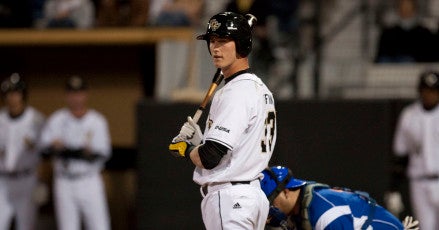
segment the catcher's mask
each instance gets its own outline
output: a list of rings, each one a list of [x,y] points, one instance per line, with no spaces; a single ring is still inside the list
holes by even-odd
[[[269,167],[262,171],[264,176],[261,182],[261,187],[271,204],[278,195],[281,192],[285,189],[291,189],[298,188],[306,184],[306,181],[299,180],[293,177],[291,170],[286,167],[280,166],[272,166],[274,167]]]

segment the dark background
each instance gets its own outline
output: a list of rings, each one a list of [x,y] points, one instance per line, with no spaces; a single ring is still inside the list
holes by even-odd
[[[368,191],[381,205],[383,196],[389,185],[389,163],[394,129],[400,110],[410,101],[404,100],[296,100],[277,102],[278,137],[271,165],[281,164],[290,167],[296,177],[325,183],[335,186],[348,187],[352,189]],[[187,116],[195,112],[197,105],[182,103],[158,103],[148,100],[139,102],[137,109],[137,128],[139,148],[137,167],[138,184],[137,209],[138,229],[145,229],[203,229],[200,208],[201,197],[198,186],[192,180],[193,165],[184,159],[174,158],[167,150],[170,140],[176,135]],[[409,213],[410,208],[407,202],[407,187],[405,181],[403,194]],[[204,115],[199,124],[205,124]]]

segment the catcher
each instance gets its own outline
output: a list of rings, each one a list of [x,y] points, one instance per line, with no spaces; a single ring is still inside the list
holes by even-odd
[[[263,172],[264,176],[261,182],[261,187],[269,200],[271,205],[267,221],[267,225],[273,227],[279,227],[283,229],[313,229],[317,230],[346,229],[416,230],[418,230],[418,221],[409,216],[402,222],[381,206],[376,203],[366,192],[358,191],[354,191],[344,188],[331,187],[327,185],[311,181],[300,180],[293,177],[291,172],[288,168],[281,166],[266,168]]]

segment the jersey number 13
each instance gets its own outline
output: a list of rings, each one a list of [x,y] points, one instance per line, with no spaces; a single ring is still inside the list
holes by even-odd
[[[261,142],[261,145],[262,153],[272,152],[273,139],[275,134],[276,120],[276,116],[275,112],[271,111],[270,113],[269,111],[265,120],[265,134]]]

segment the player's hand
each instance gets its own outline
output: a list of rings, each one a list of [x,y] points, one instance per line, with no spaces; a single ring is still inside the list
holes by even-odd
[[[412,216],[406,216],[402,223],[403,223],[404,229],[405,230],[419,230],[419,221],[414,219]]]
[[[385,203],[387,208],[393,215],[398,216],[404,210],[404,206],[400,192],[394,191],[392,192],[386,192],[384,196],[384,203]]]
[[[198,145],[201,143],[203,136],[202,132],[199,125],[193,121],[192,117],[188,116],[188,120],[187,122],[189,125],[192,130],[193,128],[193,134],[191,138],[188,138],[189,141],[194,145]]]
[[[175,142],[173,141],[169,146],[168,148],[175,157],[189,157],[190,152],[196,147],[190,142],[188,141],[179,141]]]
[[[203,135],[200,128],[198,124],[197,125],[189,115],[187,123],[186,121],[180,131],[179,135],[176,136],[173,140],[173,142],[185,141],[189,141],[190,142],[194,145],[199,145],[201,142]]]

